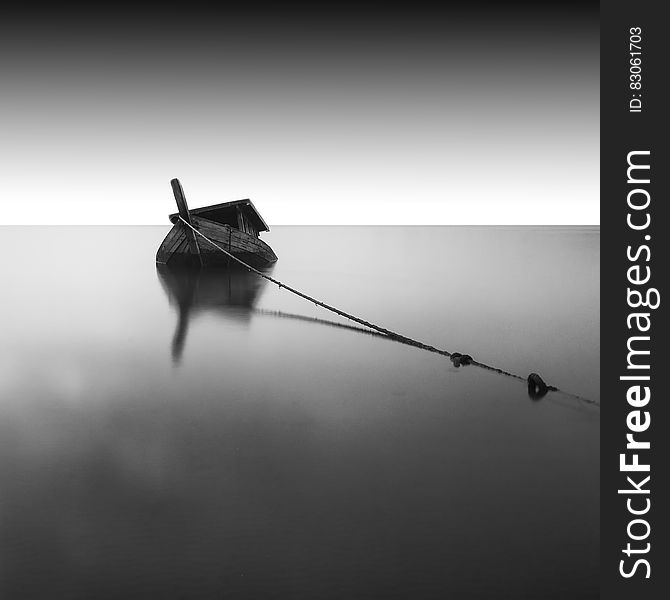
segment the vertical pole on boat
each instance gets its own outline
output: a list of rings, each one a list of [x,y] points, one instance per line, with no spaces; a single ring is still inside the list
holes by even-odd
[[[179,214],[189,225],[193,226],[190,213],[181,184],[177,178],[171,180],[171,184],[176,203],[178,208]],[[188,227],[184,227],[191,254],[197,255],[200,266],[204,264],[203,263],[197,238],[195,232]]]

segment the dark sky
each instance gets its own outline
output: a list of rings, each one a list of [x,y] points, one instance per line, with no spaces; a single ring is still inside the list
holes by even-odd
[[[0,128],[4,186],[12,199],[3,210],[3,222],[162,223],[173,208],[168,179],[180,176],[192,206],[251,196],[270,223],[351,223],[598,222],[599,44],[597,3],[546,3],[524,4],[478,3],[433,10],[414,3],[404,11],[380,8],[284,8],[272,11],[212,12],[190,4],[178,10],[159,7],[152,11],[0,12]]]

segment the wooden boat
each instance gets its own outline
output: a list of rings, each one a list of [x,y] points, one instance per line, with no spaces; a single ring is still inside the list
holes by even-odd
[[[189,210],[182,187],[178,179],[173,179],[171,183],[178,209],[177,213],[168,215],[173,226],[158,249],[155,261],[159,264],[171,264],[225,265],[232,263],[231,259],[204,238],[193,231],[184,221],[232,255],[256,268],[267,267],[276,261],[277,257],[271,248],[258,236],[262,232],[270,229],[249,199],[218,204]]]

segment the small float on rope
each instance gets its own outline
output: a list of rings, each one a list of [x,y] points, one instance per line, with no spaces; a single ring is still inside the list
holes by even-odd
[[[458,367],[472,364],[473,360],[472,356],[468,354],[462,354],[458,352],[452,352],[450,358],[450,359],[455,367],[458,368]]]
[[[539,399],[545,396],[550,391],[558,391],[558,388],[546,384],[540,375],[536,373],[530,373],[527,379],[528,389],[529,396],[533,399]]]
[[[179,212],[168,215],[173,226],[161,244],[156,255],[156,263],[161,264],[194,264],[204,266],[225,265],[229,260],[211,241],[226,249],[228,253],[249,264],[259,268],[267,267],[277,261],[277,257],[271,247],[259,237],[261,232],[269,231],[269,227],[249,199],[222,203],[189,210],[182,186],[178,179],[172,179],[171,185]],[[193,229],[197,230],[203,236],[197,236]]]

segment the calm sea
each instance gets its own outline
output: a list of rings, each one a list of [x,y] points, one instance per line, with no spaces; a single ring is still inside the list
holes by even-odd
[[[251,275],[218,272],[185,275],[157,270],[153,257],[167,227],[0,227],[1,306],[0,321],[0,596],[4,599],[340,598],[569,599],[597,597],[599,572],[599,408],[558,392],[532,400],[522,382],[472,366],[456,368],[446,358],[341,325],[354,325]],[[277,227],[264,237],[280,257],[271,275],[340,308],[408,336],[523,375],[538,371],[550,385],[599,401],[599,228],[507,227]]]

